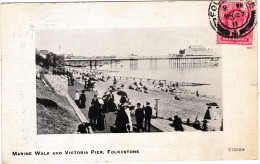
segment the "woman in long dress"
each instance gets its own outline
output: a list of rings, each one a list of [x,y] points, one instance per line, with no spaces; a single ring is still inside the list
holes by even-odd
[[[133,131],[133,125],[132,124],[130,111],[128,105],[128,103],[126,102],[124,103],[125,109],[125,111],[127,115],[129,122],[127,125],[129,125],[129,129],[128,129],[130,132]]]
[[[86,100],[85,90],[82,90],[82,94],[80,96],[80,108],[83,109],[87,106],[85,106]]]
[[[98,101],[100,105],[96,108],[97,116],[97,129],[100,130],[104,130],[105,128],[105,120],[104,120],[105,118],[105,114],[103,110],[102,111],[102,107],[104,103],[101,97],[98,97]]]

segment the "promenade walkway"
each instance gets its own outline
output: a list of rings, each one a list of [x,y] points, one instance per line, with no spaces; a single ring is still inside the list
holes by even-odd
[[[106,119],[105,130],[95,130],[94,133],[111,133],[110,128],[114,126],[113,125],[115,122],[117,112],[110,112],[106,114]],[[88,117],[88,113],[92,98],[94,97],[95,92],[93,91],[87,91],[85,92],[86,96],[86,107],[83,109],[81,109],[82,112],[87,119]],[[79,91],[83,90],[84,86],[78,82],[76,80],[74,83],[74,86],[68,86],[68,92],[70,97],[74,100],[75,90],[78,89]],[[151,125],[151,132],[162,132],[159,129]],[[136,126],[136,122],[135,117],[132,117],[132,121],[134,129]]]

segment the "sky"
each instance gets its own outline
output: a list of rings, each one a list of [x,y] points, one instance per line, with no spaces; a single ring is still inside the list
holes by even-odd
[[[36,36],[36,48],[39,50],[47,50],[59,54],[74,54],[74,56],[108,56],[112,55],[119,56],[127,56],[130,54],[134,54],[140,56],[164,56],[170,53],[178,53],[180,49],[184,49],[191,45],[202,45],[208,48],[213,48],[218,55],[221,48],[216,46],[216,32],[209,28],[205,29],[197,28],[134,28],[124,29],[97,29],[75,30],[38,30]]]

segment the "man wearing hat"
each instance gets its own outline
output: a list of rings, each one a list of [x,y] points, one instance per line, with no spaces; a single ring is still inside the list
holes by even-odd
[[[139,103],[137,103],[137,108],[135,112],[136,119],[137,125],[137,130],[140,131],[143,129],[143,125],[144,113],[142,107],[141,109],[141,104]]]
[[[114,96],[112,92],[112,90],[110,90],[110,92],[108,96],[108,110],[112,112],[116,111],[115,110],[115,106],[114,102],[115,100]]]
[[[78,89],[76,89],[76,91],[74,99],[77,106],[80,107],[79,102],[80,95],[79,94]]]
[[[145,114],[145,130],[146,130],[149,132],[150,132],[150,127],[151,123],[150,125],[152,114],[152,108],[150,107],[150,103],[148,100],[146,103],[146,107],[144,108]],[[148,130],[147,129],[147,125],[148,126]]]
[[[97,94],[95,94],[93,99],[92,100],[93,103],[95,108],[98,110],[100,106],[99,99],[98,101]]]

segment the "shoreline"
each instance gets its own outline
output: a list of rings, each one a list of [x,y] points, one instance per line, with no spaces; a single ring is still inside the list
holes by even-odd
[[[186,80],[182,81],[174,80],[169,80],[154,78],[145,78],[139,75],[135,76],[136,75],[124,76],[123,77],[122,72],[116,70],[105,70],[93,69],[89,69],[85,67],[76,68],[74,67],[67,67],[67,69],[74,70],[78,70],[76,71],[81,73],[86,72],[99,72],[109,76],[113,78],[114,77],[116,77],[119,82],[121,76],[121,81],[125,80],[133,82],[135,81],[138,82],[146,83],[151,83],[155,80],[158,85],[159,81],[160,81],[166,86],[178,83],[181,89],[192,94],[195,94],[198,90],[201,97],[206,97],[219,100],[220,101],[222,101],[222,91],[221,91],[216,94],[216,93],[218,90],[213,92],[210,88],[216,88],[215,84],[199,82]],[[212,89],[215,90],[217,89]]]

